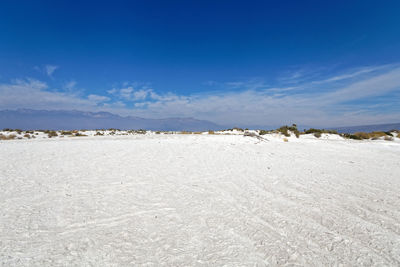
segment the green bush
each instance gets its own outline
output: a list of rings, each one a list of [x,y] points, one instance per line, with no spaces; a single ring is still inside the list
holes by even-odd
[[[353,134],[343,133],[345,134],[341,134],[341,136],[348,139],[360,140],[362,139],[358,136]]]
[[[245,131],[241,128],[235,127],[232,129],[235,130],[243,132]]]
[[[292,126],[283,126],[277,129],[277,131],[283,134],[284,136],[289,137],[290,137],[290,132],[293,132],[297,138],[299,137],[300,133],[297,128],[297,126],[296,124],[292,124]]]
[[[48,137],[50,138],[58,136],[57,132],[55,131],[47,131]]]
[[[339,133],[335,130],[331,130],[321,129],[310,128],[310,129],[304,131],[305,133],[306,134],[319,133],[323,134],[321,133],[333,134],[337,134]]]
[[[70,131],[61,131],[61,133],[59,134],[64,135],[71,135],[74,133]]]

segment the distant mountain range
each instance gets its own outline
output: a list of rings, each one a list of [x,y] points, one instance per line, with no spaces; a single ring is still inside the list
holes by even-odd
[[[123,130],[130,129],[139,129],[169,131],[195,131],[218,130],[234,127],[232,126],[222,126],[209,121],[190,118],[147,119],[138,117],[130,116],[125,117],[107,112],[90,112],[71,110],[44,110],[19,109],[15,110],[6,110],[0,111],[0,129],[8,128],[28,130],[37,129],[62,130],[85,129],[105,129],[114,128]],[[400,129],[400,123],[394,123],[392,124],[366,125],[330,128],[336,130],[341,133],[345,133],[381,131],[389,131],[393,129]],[[254,129],[274,129],[278,127],[257,126],[259,127],[248,127]],[[299,127],[299,129],[305,129],[305,127]]]
[[[363,132],[382,131],[389,131],[395,129],[397,130],[400,129],[400,123],[395,123],[391,124],[382,124],[372,125],[352,126],[346,127],[330,128],[336,130],[340,133],[348,133]]]
[[[199,120],[192,118],[177,118],[155,119],[148,119],[129,116],[125,117],[106,112],[93,112],[58,110],[41,110],[19,109],[17,110],[6,110],[0,111],[0,129],[8,128],[28,130],[37,129],[61,130],[84,129],[105,129],[114,128],[123,130],[128,129],[144,129],[149,130],[176,131],[180,130],[195,131],[217,130],[224,128],[212,122],[203,120]]]

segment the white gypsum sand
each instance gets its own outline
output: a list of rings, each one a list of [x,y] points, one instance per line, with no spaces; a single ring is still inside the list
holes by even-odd
[[[217,266],[312,265],[317,266],[346,265],[400,265],[400,146],[398,142],[376,141],[331,140],[309,138],[291,139],[285,143],[282,139],[265,136],[269,141],[238,135],[152,135],[88,137],[1,141],[0,149],[0,264],[4,266],[132,266]]]

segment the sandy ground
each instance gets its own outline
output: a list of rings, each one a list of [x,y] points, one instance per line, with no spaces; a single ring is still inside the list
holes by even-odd
[[[400,146],[399,142],[308,139],[260,141],[254,137],[205,135],[139,135],[131,136],[0,141],[0,265],[5,266],[259,266],[269,265],[346,266],[362,265],[369,266],[400,266]]]

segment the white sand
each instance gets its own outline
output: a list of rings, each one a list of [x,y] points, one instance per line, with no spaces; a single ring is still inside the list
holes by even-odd
[[[273,137],[268,143],[252,137],[218,135],[152,135],[91,137],[0,141],[0,266],[133,266],[221,266],[310,265],[316,266],[351,265],[400,266],[400,143],[384,141],[329,140],[310,138],[290,139],[288,143]]]

